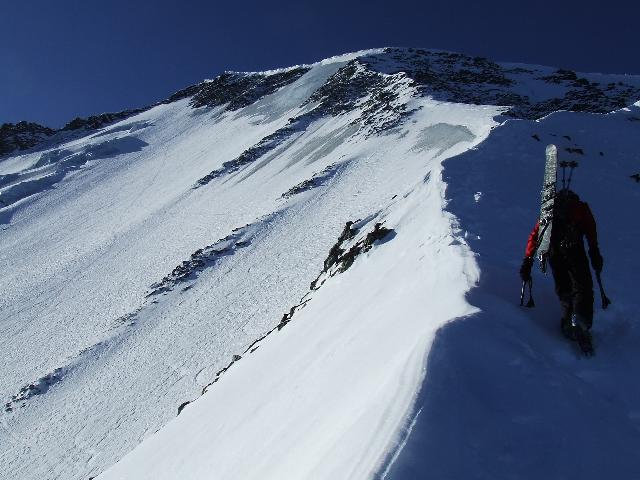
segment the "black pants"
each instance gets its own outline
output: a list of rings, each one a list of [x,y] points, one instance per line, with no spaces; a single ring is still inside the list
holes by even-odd
[[[579,315],[588,328],[591,328],[593,319],[593,304],[594,300],[593,285],[588,258],[583,248],[577,248],[568,252],[556,253],[550,252],[549,262],[552,270],[555,283],[555,289],[561,303],[563,324],[570,321],[573,314]]]

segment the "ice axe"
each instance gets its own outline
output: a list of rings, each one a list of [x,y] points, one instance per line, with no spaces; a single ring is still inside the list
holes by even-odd
[[[596,277],[599,287],[601,296],[602,304],[602,308],[605,309],[612,303],[608,297],[607,297],[603,288],[601,279],[601,275],[599,271],[596,271]]]
[[[524,299],[526,286],[528,283],[529,289],[529,299],[526,305],[527,308],[531,308],[535,306],[535,304],[532,295],[532,280],[531,278],[528,280],[523,280],[521,289],[520,306],[525,306],[524,303]]]

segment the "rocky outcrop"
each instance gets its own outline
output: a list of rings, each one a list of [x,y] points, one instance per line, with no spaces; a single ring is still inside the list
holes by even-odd
[[[305,113],[289,119],[286,125],[267,136],[232,160],[225,162],[219,167],[197,181],[194,188],[206,185],[217,178],[236,172],[261,158],[285,142],[303,134],[312,122],[327,116],[337,116],[360,110],[360,114],[350,123],[361,127],[357,130],[364,135],[373,135],[395,127],[408,115],[405,98],[409,80],[402,75],[386,75],[369,70],[357,60],[353,60],[339,70],[332,76],[300,106],[311,109]],[[216,89],[212,98],[212,105],[217,105],[224,100],[229,101],[228,108],[233,109],[238,103],[226,96],[217,97],[221,93]],[[318,178],[287,192],[282,196],[290,196],[322,180]],[[199,105],[197,93],[192,102],[193,107]],[[329,177],[332,172],[325,172]],[[246,100],[246,95],[241,97]]]
[[[223,163],[221,167],[214,170],[197,181],[193,188],[195,189],[206,185],[215,179],[236,172],[242,168],[254,162],[266,154],[276,149],[277,147],[297,134],[302,134],[311,122],[318,118],[317,113],[313,110],[312,112],[290,119],[286,125],[260,140],[258,143],[246,150],[234,159]]]
[[[22,151],[33,147],[55,134],[56,131],[47,127],[31,122],[21,121],[16,124],[10,123],[5,123],[0,126],[0,155],[4,155],[12,152],[16,150]]]
[[[154,296],[172,290],[177,286],[189,280],[195,279],[202,271],[215,265],[221,258],[232,255],[239,249],[250,245],[251,238],[247,233],[249,225],[235,229],[229,236],[219,240],[213,244],[199,249],[192,253],[189,259],[184,261],[176,267],[160,281],[150,286],[151,290],[147,296]]]
[[[16,151],[23,151],[52,142],[45,142],[54,139],[50,138],[59,133],[67,133],[67,136],[61,138],[68,139],[68,134],[72,132],[81,135],[86,131],[91,131],[96,130],[115,122],[120,121],[149,109],[150,107],[134,109],[113,113],[105,113],[85,118],[78,117],[69,122],[61,129],[57,130],[34,123],[23,121],[16,124],[6,123],[0,127],[0,156],[8,154]]]
[[[191,104],[194,108],[219,106],[226,105],[227,110],[234,111],[252,104],[261,98],[272,93],[286,85],[296,80],[309,70],[308,68],[298,67],[271,74],[259,73],[248,73],[226,72],[212,80],[203,82],[196,87],[190,87],[182,92],[192,97]]]
[[[25,407],[28,400],[35,396],[45,394],[49,389],[51,387],[62,380],[66,373],[66,368],[56,368],[55,370],[47,374],[35,381],[21,388],[19,392],[12,396],[12,398],[6,403],[4,408],[5,412],[10,412],[16,409]]]
[[[298,194],[315,188],[324,185],[333,178],[345,167],[347,163],[335,163],[328,166],[321,171],[316,173],[310,178],[303,181],[297,184],[281,195],[281,198],[290,198]]]
[[[327,259],[325,259],[323,269],[315,281],[311,284],[310,289],[302,298],[299,303],[290,308],[283,316],[277,325],[254,341],[244,350],[243,355],[250,354],[257,350],[263,340],[273,333],[282,329],[292,320],[296,312],[302,309],[312,300],[311,294],[321,286],[328,277],[346,271],[353,263],[356,257],[372,248],[376,242],[392,236],[395,232],[391,229],[383,227],[381,223],[376,223],[371,231],[357,238],[362,228],[369,221],[347,221],[336,243],[330,250]],[[212,385],[219,381],[222,375],[238,361],[242,359],[242,355],[235,354],[229,364],[217,372],[212,381],[203,387],[201,395],[204,395]],[[180,404],[177,410],[177,416],[190,404],[196,400],[189,400]],[[357,240],[346,248],[352,239]]]
[[[576,72],[561,69],[549,74],[535,68],[512,67],[494,62],[482,57],[473,57],[457,53],[411,49],[400,49],[388,48],[384,53],[362,57],[358,59],[372,70],[389,74],[402,73],[411,79],[421,95],[431,96],[439,100],[461,103],[507,106],[512,107],[504,114],[516,118],[537,119],[559,110],[581,111],[596,113],[606,113],[630,105],[640,97],[640,88],[621,82],[602,84],[579,77]],[[520,93],[519,86],[533,81],[563,87],[563,94],[543,100],[532,99]]]
[[[70,131],[83,129],[86,130],[96,130],[114,122],[123,120],[129,117],[142,112],[148,108],[143,108],[141,109],[137,109],[127,110],[115,113],[105,113],[85,118],[77,117],[73,120],[67,123],[62,129],[64,131]]]
[[[310,290],[316,290],[330,277],[344,272],[351,267],[358,256],[369,251],[377,241],[385,239],[388,236],[395,235],[394,231],[383,226],[382,223],[376,223],[373,229],[365,235],[360,237],[357,241],[350,244],[349,240],[355,238],[359,232],[358,228],[354,226],[354,222],[346,222],[343,231],[337,241],[332,247],[327,257],[324,262],[324,267],[320,274],[310,285]]]
[[[68,123],[61,129],[57,130],[34,123],[23,121],[16,124],[6,123],[0,127],[0,156],[17,151],[24,151],[40,146],[48,146],[53,140],[53,136],[60,133],[68,134],[60,138],[69,139],[70,132],[80,136],[86,131],[93,131],[144,111],[151,107],[146,108],[127,110],[115,113],[105,113],[85,118],[78,117]]]
[[[323,115],[340,115],[358,109],[362,109],[361,115],[352,123],[361,125],[368,134],[380,133],[398,125],[407,113],[407,105],[400,95],[410,87],[410,83],[403,73],[389,75],[374,71],[356,58],[340,69],[333,75],[306,101],[304,105],[315,105],[315,109]]]

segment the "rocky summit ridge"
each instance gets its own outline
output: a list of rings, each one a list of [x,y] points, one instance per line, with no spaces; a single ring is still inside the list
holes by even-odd
[[[328,79],[306,102],[315,116],[338,115],[351,110],[362,101],[367,103],[359,122],[373,133],[392,128],[402,121],[408,107],[407,98],[401,99],[406,86],[411,87],[411,96],[429,96],[442,101],[480,105],[505,106],[504,116],[514,118],[537,119],[559,110],[599,113],[606,113],[625,107],[640,99],[640,79],[634,76],[618,75],[581,74],[571,70],[531,65],[500,63],[485,58],[450,52],[409,48],[387,48],[353,54],[353,58]],[[165,100],[146,107],[74,119],[58,130],[30,122],[4,123],[0,128],[0,155],[46,147],[72,135],[80,136],[149,109],[159,104],[165,104],[188,98],[192,108],[223,107],[228,111],[235,111],[247,106],[295,81],[308,71],[311,66],[297,66],[291,68],[268,72],[224,72],[211,80],[207,80],[178,91]]]

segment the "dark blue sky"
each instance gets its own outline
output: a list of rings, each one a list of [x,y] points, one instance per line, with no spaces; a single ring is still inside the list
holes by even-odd
[[[586,71],[640,74],[637,21],[640,16],[640,2],[613,0],[598,2],[563,0],[534,2],[462,0],[277,1],[157,0],[141,1],[33,0],[18,2],[4,2],[0,9],[0,123],[26,119],[58,128],[73,117],[142,106],[165,98],[175,91],[226,70],[258,70],[311,62],[343,52],[386,46],[409,46],[450,50],[502,60],[544,64]]]

